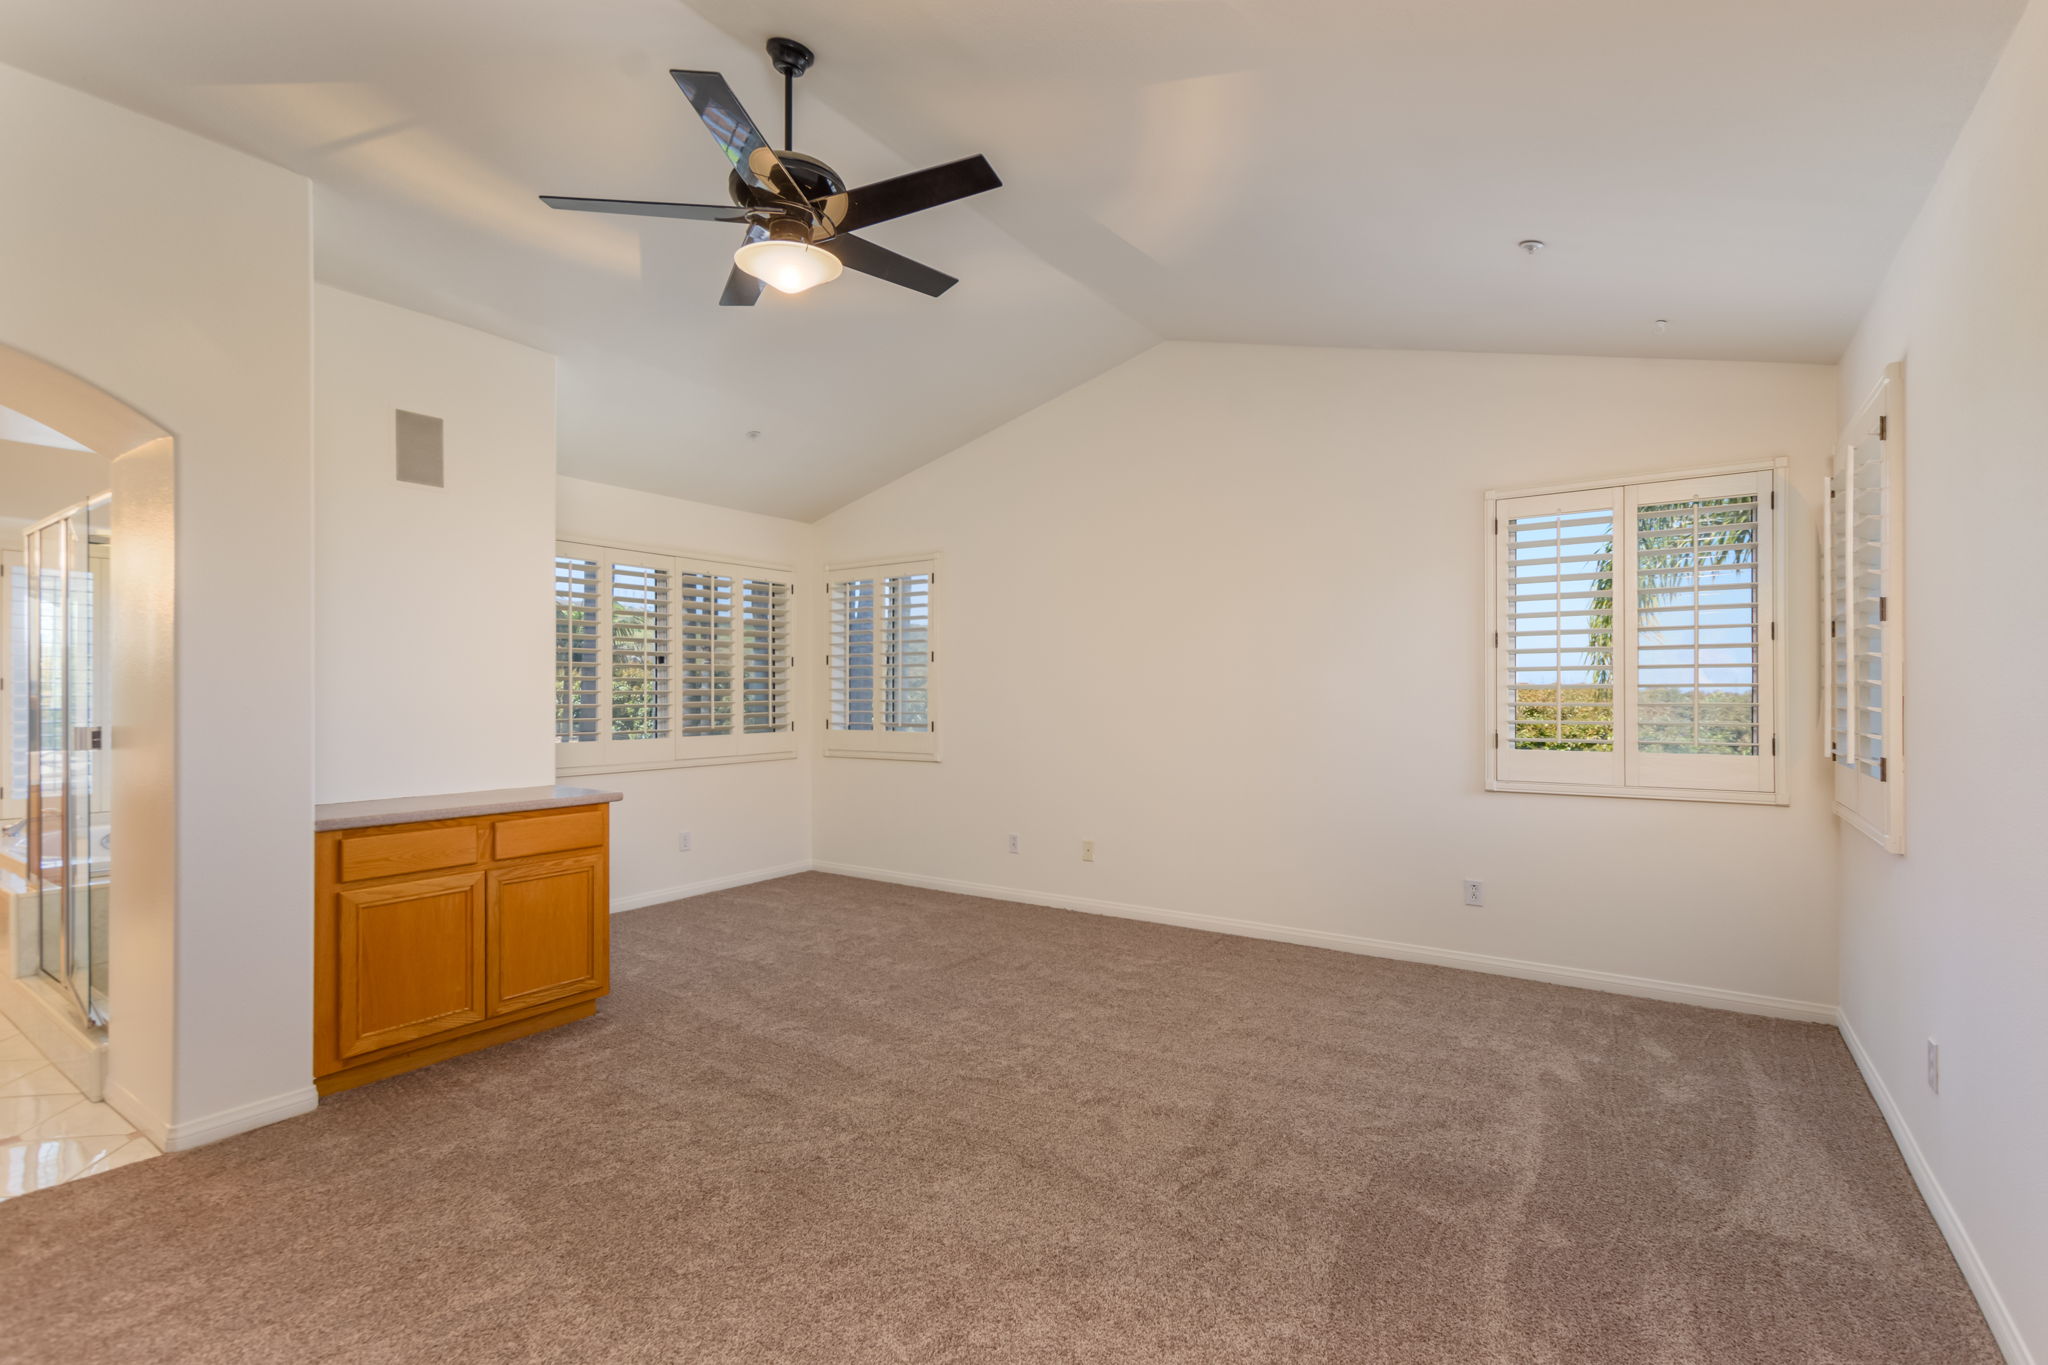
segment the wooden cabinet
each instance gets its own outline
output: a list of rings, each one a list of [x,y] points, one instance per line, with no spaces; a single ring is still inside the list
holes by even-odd
[[[609,985],[608,806],[600,805],[320,832],[316,837],[315,1078],[321,1093],[330,1093],[587,1016]]]
[[[603,873],[598,857],[586,857],[544,860],[498,868],[488,874],[487,910],[488,958],[487,1010],[493,1016],[567,997],[604,989],[607,917],[590,913]]]
[[[336,1056],[347,1060],[486,1019],[486,907],[483,875],[467,874],[340,890],[336,894]]]

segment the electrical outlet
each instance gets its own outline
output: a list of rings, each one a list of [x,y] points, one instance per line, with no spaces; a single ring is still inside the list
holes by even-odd
[[[692,834],[688,832],[680,832],[678,839],[678,848],[680,852],[685,853],[692,852]]]
[[[1939,1045],[1935,1039],[1929,1038],[1926,1045],[1926,1078],[1929,1090],[1937,1094],[1940,1090],[1940,1068]]]
[[[1471,907],[1484,907],[1483,884],[1480,880],[1463,880],[1464,905]]]
[[[1081,860],[1085,862],[1093,862],[1095,858],[1095,845],[1093,840],[1082,840],[1081,845]]]
[[[1008,852],[1011,854],[1020,854],[1020,835],[1013,833],[1008,836]]]

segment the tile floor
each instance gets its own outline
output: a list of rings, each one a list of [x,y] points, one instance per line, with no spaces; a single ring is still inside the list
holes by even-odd
[[[88,1101],[4,1016],[0,1016],[0,1201],[160,1155],[156,1146],[138,1134],[128,1120],[105,1104]]]

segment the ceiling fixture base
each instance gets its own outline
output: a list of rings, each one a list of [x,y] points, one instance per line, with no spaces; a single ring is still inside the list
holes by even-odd
[[[803,75],[814,63],[815,55],[811,49],[798,41],[784,37],[771,37],[766,44],[766,49],[774,69],[780,74],[793,78]]]

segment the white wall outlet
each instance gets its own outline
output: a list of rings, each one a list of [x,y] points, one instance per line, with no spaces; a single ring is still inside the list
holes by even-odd
[[[1469,907],[1484,907],[1483,881],[1468,879],[1463,881],[1463,904]]]
[[[1020,854],[1020,835],[1013,833],[1008,835],[1008,852],[1011,854]]]
[[[1926,1078],[1929,1090],[1937,1094],[1940,1090],[1940,1068],[1939,1045],[1937,1040],[1929,1038],[1926,1044]]]
[[[692,852],[692,834],[688,832],[681,832],[678,837],[678,848],[680,852],[685,853]]]
[[[1081,845],[1081,860],[1085,862],[1093,862],[1095,858],[1095,845],[1093,840],[1082,840]]]

